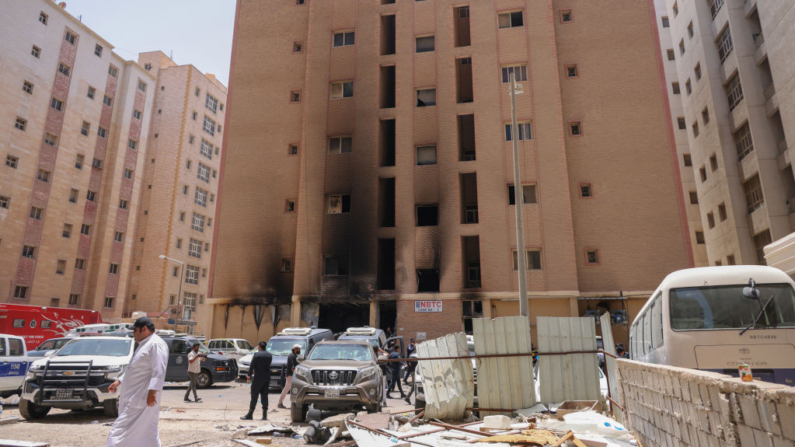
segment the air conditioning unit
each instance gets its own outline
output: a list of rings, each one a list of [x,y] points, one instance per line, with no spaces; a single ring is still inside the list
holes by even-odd
[[[277,335],[288,336],[305,336],[310,334],[312,330],[311,328],[285,328]]]
[[[362,328],[351,327],[346,330],[345,335],[366,335],[368,336],[375,335],[377,329],[368,327],[360,327]]]

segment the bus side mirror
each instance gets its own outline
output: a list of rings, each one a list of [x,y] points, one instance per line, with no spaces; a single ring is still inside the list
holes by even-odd
[[[758,300],[761,295],[759,291],[756,287],[755,281],[753,279],[749,279],[749,287],[743,287],[743,296],[750,299]]]

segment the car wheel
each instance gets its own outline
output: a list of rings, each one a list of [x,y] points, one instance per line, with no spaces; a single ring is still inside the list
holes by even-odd
[[[292,402],[291,407],[291,418],[292,422],[297,423],[303,422],[304,420],[307,409],[307,406],[302,405],[298,405]]]
[[[18,409],[22,417],[27,420],[40,419],[45,417],[50,411],[51,407],[47,406],[41,406],[34,403],[24,399],[20,399]]]
[[[105,416],[113,418],[117,418],[119,413],[118,408],[118,399],[112,399],[104,401],[103,406],[103,412]]]
[[[207,370],[202,370],[197,379],[197,388],[202,389],[209,388],[212,384],[212,378],[210,374]]]

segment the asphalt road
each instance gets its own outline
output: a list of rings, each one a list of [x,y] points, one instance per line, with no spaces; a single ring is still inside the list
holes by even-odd
[[[182,400],[188,384],[167,384],[162,393],[159,432],[163,447],[173,447],[196,441],[195,446],[239,446],[230,441],[233,432],[245,426],[254,427],[266,424],[260,420],[262,415],[261,406],[256,409],[254,421],[243,421],[239,418],[247,412],[250,399],[250,389],[246,383],[238,382],[215,385],[208,389],[198,391],[201,403],[187,403]],[[53,447],[104,446],[113,420],[104,416],[101,410],[74,412],[53,409],[43,420],[17,422],[0,426],[0,439],[27,441],[49,442]],[[269,396],[269,421],[274,424],[291,425],[289,410],[276,409],[279,393],[273,391]],[[413,409],[413,405],[408,405],[400,398],[388,400],[388,406],[383,410],[390,412]],[[16,405],[12,403],[17,396],[3,400],[4,410],[2,416],[20,416]],[[301,439],[273,438],[273,445],[287,447],[307,445]],[[289,396],[284,402],[289,409]]]

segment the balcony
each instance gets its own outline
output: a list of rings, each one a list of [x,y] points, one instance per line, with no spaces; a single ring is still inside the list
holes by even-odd
[[[753,35],[756,48],[754,55],[755,64],[760,65],[767,57],[767,51],[764,38],[764,36],[761,32]]]
[[[791,154],[789,153],[788,148],[787,141],[784,139],[778,143],[778,155],[776,159],[777,167],[779,171],[783,170],[788,166],[792,164]]]
[[[765,107],[766,113],[768,117],[772,117],[779,109],[779,96],[774,93],[766,100]],[[767,89],[765,92],[767,99]]]
[[[748,17],[756,10],[757,6],[757,0],[744,0],[744,13],[746,18]]]

